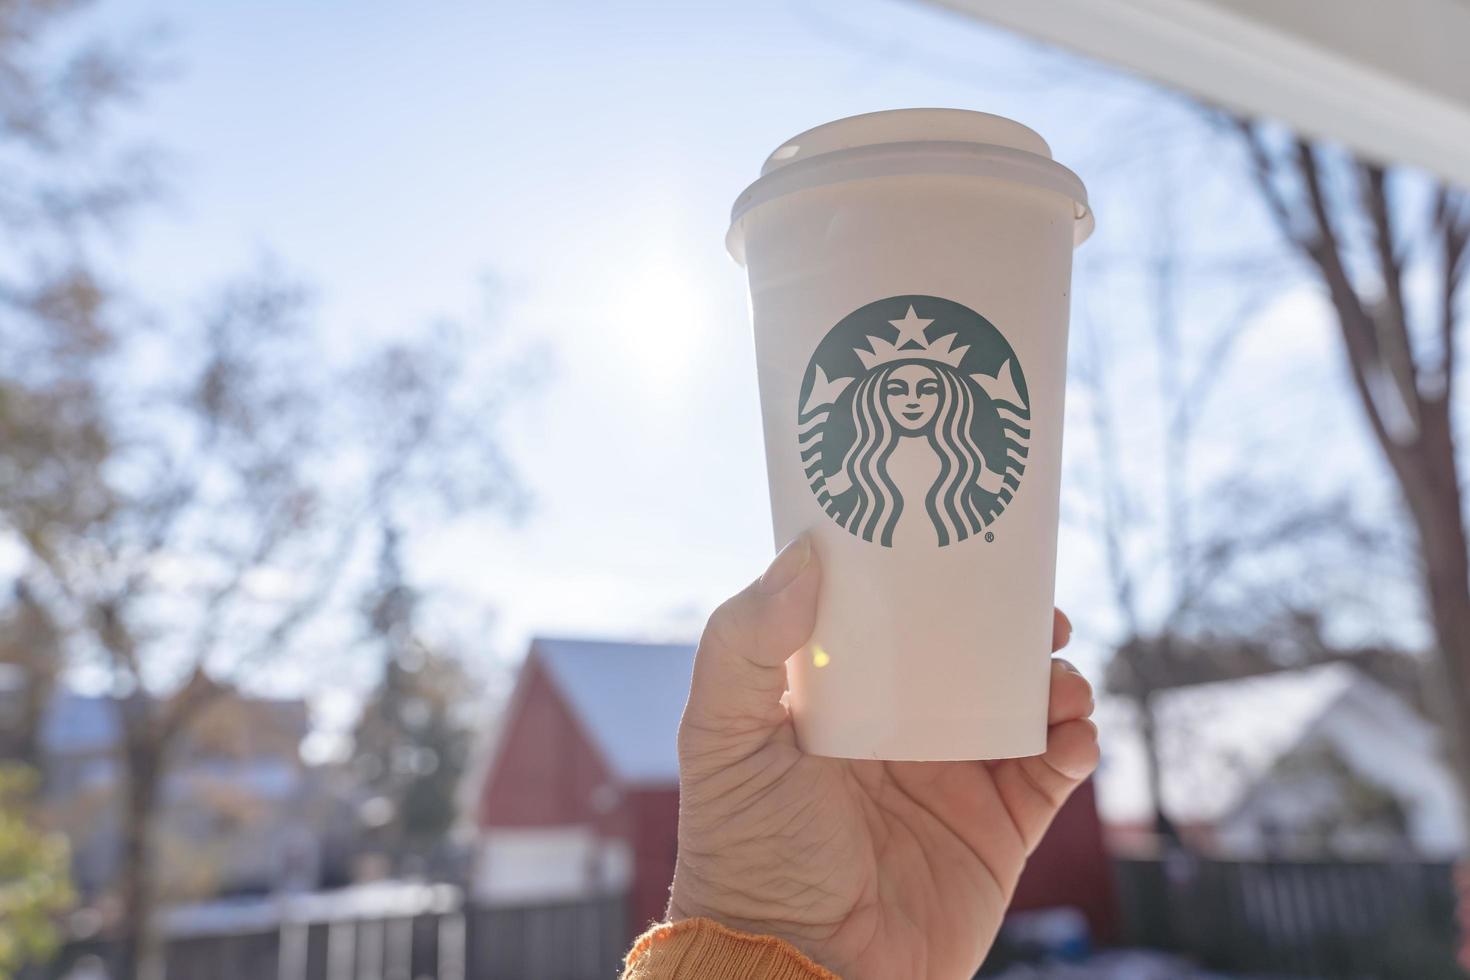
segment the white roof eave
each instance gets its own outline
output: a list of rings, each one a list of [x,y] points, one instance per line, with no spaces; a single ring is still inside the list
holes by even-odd
[[[930,0],[938,4],[1135,71],[1210,102],[1247,115],[1277,119],[1312,137],[1341,142],[1370,160],[1419,166],[1453,183],[1470,186],[1470,59],[1464,55],[1464,39],[1470,36],[1470,4],[1462,0],[1334,0],[1309,4],[1275,4],[1252,0],[1050,0],[1044,3],[1018,3],[1013,0]]]

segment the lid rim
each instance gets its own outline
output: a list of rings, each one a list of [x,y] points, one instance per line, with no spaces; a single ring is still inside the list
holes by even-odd
[[[1074,247],[1089,238],[1095,223],[1083,182],[1074,172],[1054,159],[1005,145],[964,141],[935,140],[868,144],[829,151],[789,163],[760,176],[738,196],[732,208],[726,242],[728,251],[741,265],[745,263],[740,221],[755,208],[798,192],[856,180],[903,176],[972,176],[1014,181],[1057,193],[1074,201]]]
[[[923,140],[952,141],[1013,147],[1054,159],[1050,146],[1040,134],[1018,120],[984,111],[951,107],[921,106],[868,112],[836,119],[813,126],[789,138],[767,156],[760,171],[762,177],[797,160],[809,159],[832,151],[856,146],[910,143]],[[890,126],[901,132],[911,125],[921,131],[894,136]],[[813,152],[805,152],[815,137],[818,149]]]

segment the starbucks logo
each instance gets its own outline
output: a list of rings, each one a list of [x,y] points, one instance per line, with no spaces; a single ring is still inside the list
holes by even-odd
[[[798,444],[805,475],[819,504],[833,520],[861,539],[888,547],[913,543],[946,546],[978,536],[997,519],[1018,492],[1028,450],[1031,420],[1028,392],[1019,359],[1001,332],[985,318],[959,303],[933,296],[905,295],[875,301],[846,316],[829,331],[812,356],[799,393]]]

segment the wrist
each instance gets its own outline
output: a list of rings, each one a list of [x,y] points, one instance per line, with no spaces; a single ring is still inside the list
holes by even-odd
[[[725,928],[739,932],[760,935],[770,935],[786,938],[771,924],[732,915],[692,895],[687,887],[680,887],[688,881],[681,881],[681,871],[676,871],[675,877],[664,919],[669,924],[695,919],[711,921]]]
[[[736,930],[706,917],[694,917],[654,926],[638,938],[626,959],[622,980],[685,980],[716,976],[754,980],[840,980],[837,975],[819,964],[795,946],[771,935]]]
[[[819,930],[786,921],[740,915],[714,902],[702,900],[710,897],[695,878],[684,868],[677,868],[664,921],[669,925],[696,920],[712,923],[733,933],[770,938],[789,945],[824,968],[831,968]]]

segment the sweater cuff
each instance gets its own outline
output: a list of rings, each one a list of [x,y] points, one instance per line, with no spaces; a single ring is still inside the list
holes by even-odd
[[[706,917],[653,926],[638,939],[627,956],[622,980],[840,980],[837,975],[815,963],[790,944],[774,937],[736,932]]]

